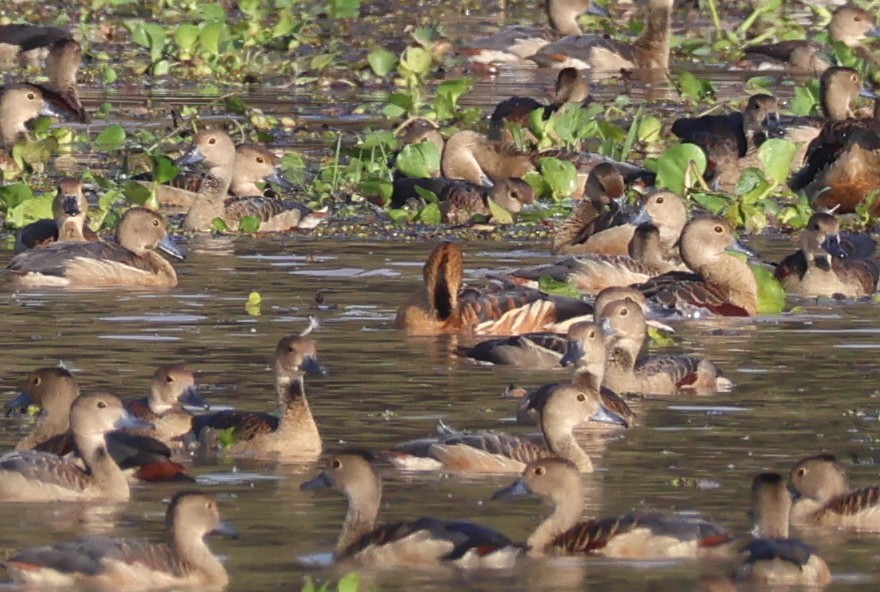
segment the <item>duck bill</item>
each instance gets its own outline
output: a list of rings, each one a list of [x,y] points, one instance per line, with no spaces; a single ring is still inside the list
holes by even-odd
[[[584,350],[581,343],[578,341],[570,340],[568,342],[566,352],[560,361],[560,365],[563,367],[567,367],[576,364],[584,355]]]
[[[602,405],[600,405],[596,412],[589,418],[592,421],[625,427],[629,427],[629,422],[621,416]]]
[[[4,408],[7,417],[20,410],[25,409],[34,404],[34,403],[30,396],[23,392],[13,399],[5,403]]]
[[[198,145],[193,145],[190,149],[175,161],[175,164],[184,165],[188,165],[197,164],[205,160],[205,157]]]
[[[876,99],[879,97],[873,90],[866,87],[863,87],[860,92],[859,96],[867,98]]]
[[[70,216],[77,216],[82,213],[79,207],[79,196],[74,194],[66,194],[61,198],[62,211]]]
[[[290,191],[297,189],[283,174],[279,169],[275,168],[269,175],[265,177],[266,181],[283,189]]]
[[[879,28],[875,26],[870,29],[866,34],[867,37],[880,38],[880,28]]]
[[[604,337],[609,337],[613,336],[616,332],[610,319],[606,318],[601,322],[600,328]]]
[[[528,496],[532,495],[533,493],[523,479],[520,478],[509,486],[497,491],[492,495],[491,500],[508,499],[513,497]]]
[[[332,482],[326,472],[321,472],[318,476],[308,481],[304,482],[300,485],[300,490],[312,490],[332,488]]]
[[[317,361],[317,359],[311,356],[307,356],[303,359],[302,366],[303,370],[308,374],[317,375],[328,375],[328,369]]]
[[[607,18],[611,18],[610,12],[604,7],[594,2],[591,2],[585,13],[596,16],[601,16]]]
[[[745,255],[750,258],[756,259],[760,259],[762,257],[758,253],[749,247],[737,240],[735,240],[727,249],[728,251]]]
[[[130,412],[123,410],[121,415],[113,424],[114,428],[119,429],[153,429],[154,425],[151,423],[143,420],[131,414]]]
[[[227,537],[235,539],[239,538],[239,531],[231,524],[225,521],[221,521],[214,529],[210,531],[209,535],[215,535]]]
[[[847,257],[847,253],[843,249],[841,245],[839,233],[834,233],[827,236],[822,244],[822,248],[828,253],[837,258],[844,259]]]
[[[209,410],[210,406],[208,402],[198,394],[197,388],[194,386],[189,386],[180,397],[180,402],[184,405]]]
[[[769,136],[774,137],[778,137],[785,133],[780,121],[777,113],[769,113],[764,123]]]
[[[637,226],[644,223],[653,223],[652,219],[645,206],[642,206],[636,213],[629,221],[629,225],[630,224]]]
[[[164,253],[173,258],[181,261],[186,258],[186,251],[174,243],[169,236],[164,236],[157,244],[157,248]]]

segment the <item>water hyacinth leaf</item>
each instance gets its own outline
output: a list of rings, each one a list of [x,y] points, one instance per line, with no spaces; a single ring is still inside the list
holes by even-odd
[[[373,197],[371,196],[379,197],[384,205],[387,205],[393,194],[394,187],[392,182],[386,179],[379,179],[373,178],[362,182],[358,187],[358,191],[363,195]]]
[[[360,6],[360,0],[329,0],[329,14],[331,18],[338,19],[347,19],[356,18],[359,16]]]
[[[132,205],[141,206],[145,206],[151,199],[153,195],[151,190],[143,185],[135,181],[127,181],[123,186],[123,190],[126,201]]]
[[[447,120],[455,117],[459,98],[464,94],[470,91],[473,86],[473,81],[469,78],[459,78],[461,79],[448,80],[443,82],[437,87],[434,105],[434,109],[439,120]]]
[[[797,150],[797,146],[792,142],[784,139],[776,138],[765,141],[758,149],[758,157],[762,164],[766,175],[778,185],[784,184],[788,178],[794,156]]]
[[[389,218],[397,225],[402,225],[411,219],[413,215],[410,211],[406,209],[401,208],[399,209],[392,209],[387,211]]]
[[[261,221],[257,216],[251,215],[241,216],[239,223],[239,231],[246,233],[257,233],[260,227]]]
[[[747,91],[751,94],[772,94],[768,89],[775,81],[773,76],[756,76],[747,80],[746,85]]]
[[[261,305],[262,299],[260,293],[256,291],[253,291],[249,293],[245,306],[246,313],[251,316],[261,316]]]
[[[328,53],[324,54],[320,54],[313,57],[310,62],[310,69],[313,71],[320,72],[333,63],[337,56],[337,53]]]
[[[490,198],[488,201],[488,205],[491,215],[491,219],[494,223],[501,224],[512,224],[514,221],[512,213],[502,207]]]
[[[40,219],[50,219],[53,217],[52,208],[52,203],[54,199],[54,195],[50,193],[45,195],[30,198],[23,201],[11,209],[7,211],[6,221],[8,225],[18,228]]]
[[[363,150],[370,150],[374,148],[378,148],[391,149],[397,145],[397,139],[393,132],[385,130],[371,132],[365,136],[361,143],[359,143],[357,147]]]
[[[179,169],[172,159],[164,155],[158,155],[153,157],[153,175],[156,182],[162,184],[170,182],[173,179],[180,173]]]
[[[232,446],[238,442],[238,438],[235,432],[235,428],[231,427],[221,431],[218,433],[218,437],[217,439],[219,444],[224,447]]]
[[[0,187],[0,195],[7,211],[17,206],[25,201],[33,198],[33,194],[29,184],[18,182]]]
[[[408,177],[423,178],[431,177],[436,172],[440,170],[440,152],[435,144],[429,142],[424,142],[414,145],[408,145],[403,148],[399,154],[397,160],[397,166],[398,170]]]
[[[228,232],[229,230],[228,226],[225,221],[221,218],[218,217],[211,220],[211,227],[212,231],[217,232]]]
[[[201,20],[206,21],[224,21],[227,17],[226,10],[220,5],[216,3],[211,3],[205,2],[203,3],[199,3],[196,13]]]
[[[773,185],[767,180],[762,170],[753,167],[749,167],[742,172],[740,177],[734,190],[734,194],[740,198],[740,203],[753,205],[768,195],[773,190]]]
[[[660,119],[652,115],[644,115],[640,120],[636,134],[636,138],[641,142],[650,143],[655,143],[660,141],[663,128],[663,125]]]
[[[359,574],[354,571],[343,576],[337,583],[337,592],[359,592],[361,579]]]
[[[711,83],[707,80],[699,78],[687,71],[683,71],[678,77],[677,86],[680,94],[684,98],[700,101],[714,96],[715,92]]]
[[[537,171],[529,171],[522,179],[530,185],[536,197],[549,197],[551,194],[551,189],[542,175]]]
[[[180,52],[179,58],[184,59],[189,59],[194,51],[197,40],[198,41],[200,29],[197,26],[189,24],[180,24],[174,34],[174,40]]]
[[[219,56],[222,51],[227,32],[226,26],[225,22],[214,22],[203,27],[199,35],[198,42],[202,52],[212,57]]]
[[[100,148],[104,150],[117,150],[122,148],[127,137],[125,130],[121,125],[115,124],[110,124],[95,138],[95,144]]]
[[[58,149],[58,140],[52,136],[41,140],[29,140],[15,144],[12,149],[12,156],[15,162],[22,168],[27,164],[33,165],[48,162],[52,155]]]
[[[722,195],[712,193],[698,192],[693,192],[688,197],[696,203],[696,204],[714,214],[719,214],[722,212],[729,206],[730,202],[728,198]]]
[[[551,195],[554,200],[558,200],[570,197],[577,187],[577,171],[573,163],[553,158],[548,157],[539,159],[539,164],[542,176],[550,189]]]
[[[680,195],[684,194],[686,188],[690,186],[694,180],[687,177],[692,161],[698,173],[702,174],[706,171],[707,162],[704,152],[695,144],[683,143],[671,147],[655,160],[656,170],[656,187],[661,188],[666,188]]]
[[[793,114],[797,116],[807,116],[812,114],[818,109],[818,92],[813,86],[809,85],[799,85],[794,88],[794,96],[790,101],[790,109]]]
[[[564,296],[581,299],[581,295],[575,287],[570,283],[557,281],[548,276],[540,276],[538,280],[538,289],[543,292],[549,295],[560,296]]]
[[[757,264],[749,264],[757,283],[758,291],[758,305],[757,309],[759,314],[779,314],[784,310],[786,299],[785,292],[780,283],[774,276],[772,271],[763,265]]]
[[[420,223],[431,225],[439,225],[441,221],[441,212],[438,203],[430,203],[420,211],[417,218]]]
[[[647,328],[647,335],[648,337],[654,345],[667,347],[670,346],[675,345],[675,340],[672,335],[656,327],[648,325]]]
[[[433,62],[432,58],[429,52],[422,48],[418,47],[411,47],[404,51],[401,57],[400,65],[404,72],[413,74],[420,78],[425,76],[429,72]]]
[[[384,48],[377,48],[370,52],[367,56],[368,63],[375,74],[380,77],[383,77],[393,70],[397,64],[397,56],[393,53]]]
[[[414,103],[412,98],[409,94],[403,93],[392,93],[388,99],[388,103],[383,109],[383,114],[389,118],[398,118],[410,112],[414,107]]]

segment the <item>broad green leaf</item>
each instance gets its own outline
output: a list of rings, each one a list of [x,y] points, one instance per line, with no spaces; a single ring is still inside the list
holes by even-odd
[[[100,149],[107,150],[117,150],[122,148],[126,139],[126,134],[125,130],[121,125],[115,124],[110,124],[95,138],[95,143]]]
[[[314,71],[320,72],[333,63],[337,56],[337,53],[328,53],[324,54],[320,54],[313,57],[310,62],[310,69]]]
[[[765,141],[758,149],[758,157],[764,167],[764,171],[768,178],[772,179],[777,185],[782,185],[787,181],[794,156],[797,150],[797,146],[792,142],[784,139],[776,138]]]
[[[220,5],[216,3],[202,2],[197,5],[198,7],[196,13],[199,18],[204,21],[224,21],[227,17],[226,10]]]
[[[359,574],[355,572],[352,572],[345,575],[338,581],[337,588],[337,592],[359,592],[361,579]]]
[[[338,19],[358,18],[360,7],[360,0],[329,0],[329,14],[331,18]]]
[[[719,214],[730,205],[730,200],[725,196],[717,194],[700,192],[692,192],[688,197],[700,206],[715,214]]]
[[[235,428],[231,427],[226,429],[219,432],[217,439],[219,444],[224,447],[232,446],[238,442],[238,438],[235,433]]]
[[[149,202],[153,196],[153,192],[148,188],[135,181],[127,181],[123,186],[124,195],[126,200],[132,205],[143,206]]]
[[[391,52],[384,48],[377,48],[370,52],[367,56],[368,63],[373,71],[377,76],[383,77],[393,70],[397,63],[397,56]]]
[[[211,221],[211,229],[215,232],[228,232],[229,230],[228,226],[225,221],[221,218],[217,217]]]
[[[364,138],[356,147],[363,150],[368,150],[379,147],[389,149],[397,145],[397,139],[393,132],[386,130],[381,130],[368,133]]]
[[[447,120],[455,117],[459,98],[464,94],[470,91],[473,85],[473,81],[469,78],[459,78],[461,79],[448,80],[443,82],[437,87],[434,105],[434,109],[439,120]]]
[[[381,199],[383,204],[387,205],[393,194],[393,183],[385,179],[377,179],[373,178],[362,182],[358,187],[358,192],[366,196],[377,196]]]
[[[794,96],[790,103],[790,109],[793,114],[797,116],[806,116],[814,113],[818,106],[818,94],[811,85],[804,86],[799,85],[794,88]]]
[[[546,157],[539,159],[539,163],[541,174],[550,189],[553,199],[558,200],[570,197],[577,187],[578,180],[577,171],[572,162]]]
[[[699,78],[687,71],[682,71],[678,79],[677,83],[679,91],[683,98],[688,98],[696,101],[700,101],[715,95],[713,85],[707,80]]]
[[[404,51],[401,57],[400,65],[404,72],[409,72],[421,78],[428,74],[431,68],[433,61],[429,52],[419,47],[410,47]]]
[[[189,24],[180,24],[177,29],[174,36],[175,43],[180,51],[180,59],[188,59],[192,54],[199,37],[199,27]]]
[[[491,215],[491,220],[496,223],[501,224],[512,224],[514,221],[512,213],[502,207],[489,197],[488,201],[488,205]]]
[[[164,155],[158,155],[153,157],[153,177],[156,182],[160,184],[168,183],[178,175],[180,171],[178,167],[172,159]]]
[[[659,346],[671,346],[675,344],[675,340],[671,335],[664,331],[655,327],[649,325],[647,328],[647,334],[652,343]]]
[[[649,143],[654,143],[660,141],[660,137],[662,132],[663,126],[660,119],[651,115],[644,115],[639,122],[638,129],[636,136],[639,141]]]
[[[666,188],[680,195],[684,194],[686,187],[692,186],[693,180],[688,178],[688,173],[690,162],[694,162],[700,175],[704,173],[707,165],[705,154],[699,147],[693,144],[684,143],[672,146],[656,159],[656,187],[661,188]]]
[[[435,204],[439,203],[439,197],[432,191],[417,185],[416,184],[413,188],[418,196],[423,200],[425,204]]]
[[[239,221],[239,231],[245,233],[255,233],[259,230],[261,222],[260,218],[256,216],[251,215],[247,215],[242,217]]]
[[[214,22],[203,27],[199,35],[198,42],[202,52],[212,57],[220,56],[221,52],[222,46],[227,34],[227,28],[225,22]]]
[[[52,155],[58,147],[58,140],[52,136],[41,140],[29,140],[15,144],[12,149],[12,157],[21,169],[26,163],[31,165],[48,162]]]
[[[441,221],[441,212],[437,203],[430,203],[418,213],[418,222],[429,225],[438,225]]]
[[[786,300],[786,295],[780,283],[768,268],[759,264],[750,264],[750,267],[755,277],[758,288],[758,314],[778,314],[782,312],[785,306]]]
[[[538,280],[538,289],[543,292],[549,295],[566,296],[581,299],[581,293],[569,282],[560,282],[555,280],[548,276],[541,276]]]
[[[0,187],[0,195],[7,211],[28,200],[33,198],[33,193],[29,184],[20,182]]]
[[[51,194],[33,197],[22,202],[13,208],[7,211],[6,223],[14,227],[20,228],[25,225],[40,219],[53,219],[52,204],[55,195]]]
[[[398,170],[408,177],[425,178],[432,176],[436,172],[440,170],[440,152],[434,143],[429,142],[423,142],[419,144],[405,146],[398,155],[396,163]]]

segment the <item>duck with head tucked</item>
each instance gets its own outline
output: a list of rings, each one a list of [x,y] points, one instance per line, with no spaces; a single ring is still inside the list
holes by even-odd
[[[277,397],[277,414],[228,410],[207,413],[192,417],[192,436],[205,447],[225,446],[224,453],[228,455],[278,459],[284,461],[306,461],[319,457],[323,448],[322,440],[306,397],[304,379],[306,374],[327,374],[326,368],[319,363],[314,342],[306,336],[313,326],[301,334],[286,336],[279,341],[275,349],[274,364],[275,385]]]
[[[210,534],[238,537],[235,528],[221,520],[217,499],[213,495],[196,491],[175,493],[167,509],[165,517],[166,543],[153,543],[139,539],[115,538],[100,536],[24,549],[13,554],[4,563],[12,582],[36,588],[67,588],[131,592],[173,589],[219,590],[228,586],[229,578],[223,563],[211,551],[203,539]]]
[[[40,249],[31,250],[16,255],[7,266],[6,278],[14,287],[61,287],[82,289],[115,287],[136,288],[161,288],[177,286],[177,275],[172,265],[155,251],[161,251],[181,261],[186,255],[168,236],[165,221],[158,213],[142,208],[130,208],[122,217],[116,230],[117,242],[57,242]]]
[[[56,196],[52,203],[53,219],[39,220],[23,227],[16,236],[15,253],[61,241],[96,241],[99,237],[85,224],[89,208],[88,200],[85,195],[82,181],[78,179],[64,178],[59,181]]]
[[[426,203],[422,194],[425,190],[436,196],[440,210],[442,223],[451,224],[466,224],[476,216],[488,218],[492,215],[490,201],[511,214],[515,214],[521,211],[525,205],[531,204],[535,201],[534,191],[529,184],[520,179],[514,178],[500,180],[489,187],[474,184],[466,180],[441,177],[419,178],[402,177],[393,181],[393,191],[389,205],[395,208],[414,206],[417,210],[425,207]]]
[[[18,66],[23,68],[42,65],[48,58],[49,50],[55,43],[73,39],[70,30],[59,27],[42,26],[25,23],[10,24],[0,25],[0,65],[5,65],[17,62]]]
[[[705,557],[730,554],[733,537],[722,528],[711,522],[698,518],[647,513],[639,513],[595,519],[581,520],[583,505],[583,485],[580,473],[571,462],[557,458],[544,458],[530,462],[516,482],[494,494],[492,499],[503,499],[521,496],[536,496],[548,500],[553,508],[552,512],[529,536],[526,542],[529,555],[540,557],[598,555],[608,557],[646,560]]]
[[[341,492],[348,500],[348,511],[333,555],[336,562],[350,562],[377,567],[433,567],[443,565],[465,568],[510,568],[522,549],[496,531],[468,522],[423,517],[417,520],[377,526],[376,522],[381,503],[382,483],[372,454],[355,450],[346,450],[333,456],[318,476],[301,484],[303,491],[331,488]]]
[[[127,412],[118,398],[108,394],[82,394],[74,400],[70,410],[70,426],[77,449],[86,467],[85,471],[74,462],[49,453],[33,451],[15,451],[0,455],[0,500],[11,501],[69,501],[92,500],[126,501],[130,497],[129,485],[126,476],[108,451],[105,435],[116,429],[150,427],[147,423],[137,419]]]
[[[591,313],[593,308],[581,301],[566,297],[550,296],[533,289],[506,285],[500,288],[481,291],[463,288],[463,255],[460,245],[445,241],[433,249],[423,268],[423,286],[416,290],[398,310],[395,327],[416,335],[430,335],[460,333],[507,335],[545,330],[550,325]]]
[[[646,15],[644,28],[638,39],[631,43],[613,40],[599,35],[570,35],[544,46],[530,58],[542,66],[556,68],[571,67],[603,72],[613,72],[639,70],[667,71],[669,66],[671,27],[673,0],[645,0]]]

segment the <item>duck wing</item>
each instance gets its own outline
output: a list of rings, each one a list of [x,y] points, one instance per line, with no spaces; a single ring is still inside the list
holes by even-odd
[[[752,541],[742,549],[748,553],[747,563],[752,563],[759,561],[768,561],[778,559],[800,566],[806,565],[815,552],[813,548],[799,539],[779,539],[761,538]]]
[[[135,539],[115,538],[100,536],[94,536],[85,539],[26,549],[10,557],[7,561],[27,569],[35,567],[54,570],[64,573],[78,573],[93,576],[100,575],[106,568],[106,561],[114,561],[130,564],[140,564],[148,566],[152,570],[159,570],[181,576],[184,572],[183,566],[168,546],[163,544],[153,544]]]
[[[199,438],[203,431],[209,429],[217,431],[231,431],[234,440],[238,441],[251,439],[260,434],[272,433],[277,430],[279,422],[277,417],[268,413],[256,412],[248,412],[233,410],[225,410],[216,412],[192,416],[192,432]]]
[[[13,451],[0,455],[0,471],[5,471],[17,473],[28,479],[33,480],[45,485],[55,485],[74,490],[85,491],[89,484],[89,477],[85,472],[73,463],[69,462],[58,456],[50,453],[35,451],[20,452]]]
[[[285,212],[299,212],[302,217],[310,213],[307,207],[302,204],[270,197],[260,196],[251,197],[235,197],[227,199],[224,204],[226,216],[233,220],[239,220],[245,216],[254,216],[265,222]]]
[[[114,243],[85,241],[87,242],[63,242],[50,244],[42,248],[23,252],[13,258],[6,269],[16,273],[36,273],[60,277],[64,276],[67,266],[77,259],[86,259],[118,262],[138,268],[138,257],[132,252]]]
[[[470,348],[462,347],[457,348],[457,354],[481,362],[504,365],[519,365],[523,359],[533,359],[529,354],[540,352],[561,357],[565,353],[567,344],[566,337],[560,334],[547,332],[540,332],[483,341]]]

